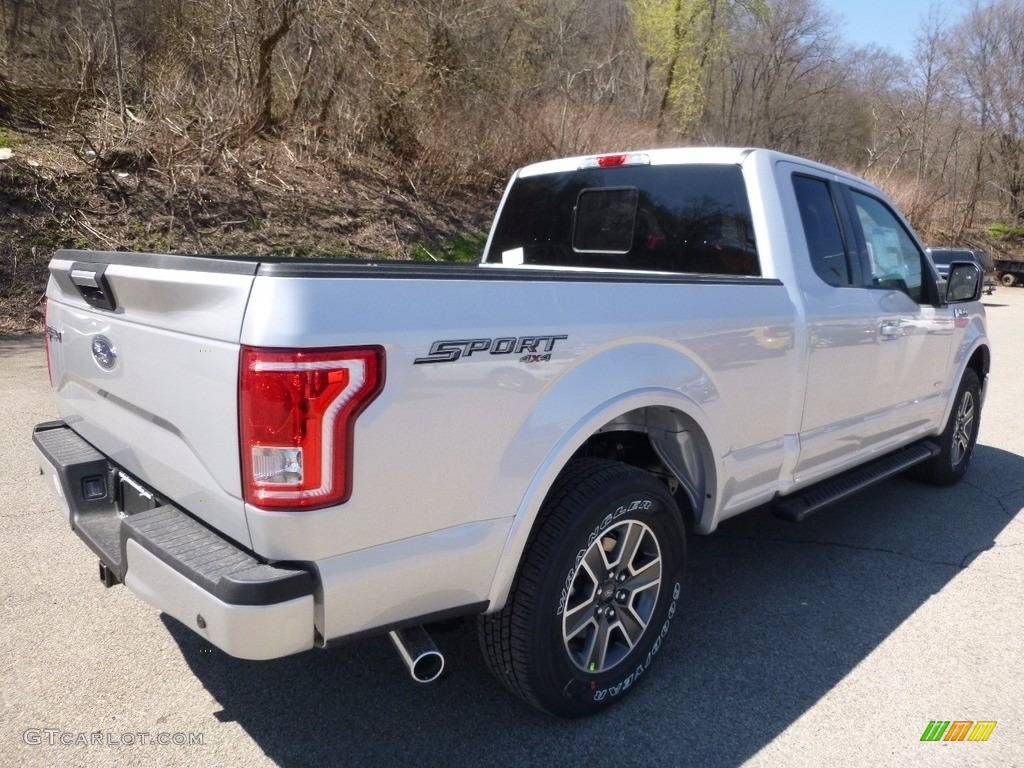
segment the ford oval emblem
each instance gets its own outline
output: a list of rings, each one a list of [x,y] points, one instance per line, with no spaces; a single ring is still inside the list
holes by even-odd
[[[93,338],[91,348],[93,357],[99,366],[105,370],[111,370],[115,367],[117,360],[117,351],[109,339],[101,335]]]

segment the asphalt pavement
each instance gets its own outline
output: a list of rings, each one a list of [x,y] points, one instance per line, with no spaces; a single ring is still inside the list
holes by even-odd
[[[39,476],[30,437],[32,425],[55,417],[40,338],[0,338],[0,599],[0,766],[100,765],[583,766],[995,766],[1024,766],[1024,289],[1001,289],[986,299],[994,359],[978,447],[964,483],[941,490],[898,477],[794,526],[757,511],[726,522],[715,535],[690,540],[690,569],[680,615],[655,667],[624,703],[597,717],[570,722],[543,716],[521,705],[490,679],[477,652],[474,627],[466,621],[442,625],[433,634],[449,660],[444,677],[430,687],[412,684],[387,639],[375,638],[271,662],[245,662],[228,657],[119,587],[103,589],[94,558],[68,527]],[[921,742],[925,729],[934,721],[996,722],[987,742]]]

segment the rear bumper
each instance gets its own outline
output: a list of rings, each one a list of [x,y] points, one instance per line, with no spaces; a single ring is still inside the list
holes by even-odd
[[[143,510],[126,515],[122,509],[140,506],[138,497],[126,505],[120,470],[62,421],[36,425],[32,436],[39,455],[39,465],[72,528],[99,558],[108,583],[122,582],[143,600],[177,619],[215,646],[234,656],[249,659],[270,659],[313,648],[316,580],[311,572],[295,565],[267,564],[179,509],[142,489]]]

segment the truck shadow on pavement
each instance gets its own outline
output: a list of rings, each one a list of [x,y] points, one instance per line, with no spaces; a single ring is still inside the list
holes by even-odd
[[[336,648],[269,662],[242,662],[215,650],[170,617],[162,617],[192,670],[222,707],[217,719],[238,722],[272,760],[281,765],[557,765],[663,765],[734,766],[755,755],[829,692],[933,595],[943,589],[987,550],[1024,505],[1024,457],[979,444],[967,480],[951,488],[934,488],[903,478],[891,480],[796,525],[777,520],[762,509],[725,522],[715,535],[690,539],[688,578],[680,613],[659,661],[636,691],[609,712],[586,720],[568,721],[543,716],[518,703],[489,676],[478,653],[473,621],[450,623],[431,629],[448,662],[443,679],[429,687],[412,684],[386,637],[362,640]]]

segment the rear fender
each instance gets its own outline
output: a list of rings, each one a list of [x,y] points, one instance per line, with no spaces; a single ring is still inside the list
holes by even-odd
[[[560,379],[527,420],[509,446],[498,468],[495,494],[502,494],[501,483],[526,467],[537,467],[517,508],[489,595],[490,611],[500,610],[504,605],[529,538],[545,498],[562,469],[589,438],[611,424],[635,423],[650,435],[656,451],[672,472],[692,476],[679,479],[690,497],[697,520],[714,512],[718,492],[717,479],[720,475],[715,452],[707,437],[710,424],[700,402],[717,399],[717,394],[708,376],[695,361],[671,347],[653,344],[640,344],[606,351],[580,365]],[[596,404],[584,410],[584,404]]]

